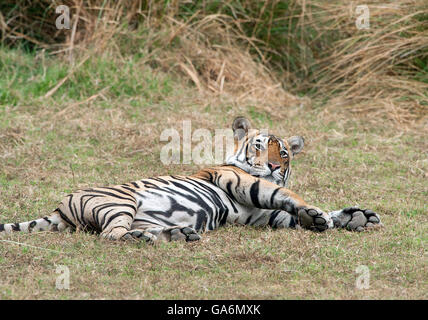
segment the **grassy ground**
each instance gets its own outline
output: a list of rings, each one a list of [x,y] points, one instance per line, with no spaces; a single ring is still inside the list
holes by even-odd
[[[155,246],[104,241],[93,235],[81,233],[69,234],[44,233],[32,234],[15,234],[0,238],[0,299],[236,299],[258,298],[263,299],[428,299],[426,248],[427,241],[428,151],[427,132],[423,125],[409,127],[367,115],[356,115],[345,108],[339,109],[330,106],[304,105],[279,108],[269,113],[259,105],[238,104],[225,97],[205,96],[193,87],[182,84],[178,79],[140,64],[138,59],[124,59],[119,62],[101,56],[91,58],[50,97],[45,94],[69,73],[67,65],[43,55],[35,56],[0,48],[0,222],[24,221],[47,215],[64,195],[78,188],[122,183],[146,177],[173,173],[190,174],[198,169],[193,165],[163,165],[159,159],[161,131],[172,126],[180,131],[180,120],[191,119],[193,128],[228,128],[236,115],[246,115],[257,126],[284,136],[299,134],[305,137],[305,151],[295,159],[291,187],[308,202],[327,210],[337,209],[356,204],[378,211],[386,227],[379,231],[359,233],[336,230],[318,234],[302,230],[275,230],[233,226],[208,233],[198,243],[163,243]],[[70,290],[58,290],[55,286],[58,264],[70,269]],[[357,269],[362,264],[370,269],[370,288],[363,290],[356,289]]]

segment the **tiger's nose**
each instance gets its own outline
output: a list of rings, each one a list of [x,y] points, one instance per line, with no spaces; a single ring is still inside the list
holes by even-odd
[[[275,170],[280,167],[280,164],[276,162],[268,162],[268,165],[269,169],[273,170],[271,171]]]

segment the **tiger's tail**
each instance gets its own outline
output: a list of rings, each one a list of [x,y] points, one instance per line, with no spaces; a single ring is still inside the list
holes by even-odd
[[[56,209],[53,214],[39,219],[18,223],[14,223],[0,224],[0,233],[2,233],[22,232],[28,233],[40,231],[61,231],[67,228],[66,224],[59,214]]]

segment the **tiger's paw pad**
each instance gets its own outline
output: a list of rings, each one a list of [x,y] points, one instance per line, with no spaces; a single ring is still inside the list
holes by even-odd
[[[123,236],[122,235],[122,240],[129,241],[142,241],[150,243],[152,243],[156,240],[156,236],[148,232],[143,231],[139,230],[132,230],[128,232]]]
[[[187,242],[193,241],[197,241],[201,239],[201,236],[192,228],[188,227],[184,227],[182,228],[175,228],[170,231],[171,237],[171,241],[184,240]]]
[[[335,227],[340,228],[346,228],[347,230],[360,232],[366,230],[375,229],[383,227],[381,220],[378,214],[371,210],[367,209],[363,209],[356,207],[349,207],[339,211],[337,214],[333,214],[332,217]]]
[[[321,232],[333,226],[333,223],[331,219],[327,214],[323,212],[318,209],[305,207],[298,209],[298,223],[301,227],[315,231]]]

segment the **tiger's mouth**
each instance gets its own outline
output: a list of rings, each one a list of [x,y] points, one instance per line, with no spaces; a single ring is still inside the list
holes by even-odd
[[[250,163],[250,167],[249,172],[252,176],[258,175],[261,177],[272,175],[273,171],[266,166],[256,165],[251,165]]]
[[[273,170],[267,166],[266,167],[262,166],[251,166],[247,172],[251,174],[252,176],[264,179],[274,183],[278,185],[283,186],[286,184],[285,177],[285,173],[281,171],[283,170],[277,169]]]
[[[273,168],[269,168],[269,164],[261,165],[255,165],[252,160],[247,158],[239,161],[236,156],[232,156],[234,157],[230,157],[226,163],[230,165],[233,165],[245,171],[255,177],[262,178],[269,181],[274,183],[280,186],[286,185],[285,177],[286,175],[285,173],[287,170],[284,171],[277,167]]]
[[[267,164],[265,165],[259,166],[261,165],[250,165],[250,171],[252,171],[252,175],[254,176],[258,176],[260,177],[273,175],[278,176],[284,176],[284,171],[283,173],[280,167],[280,166],[273,168]]]

